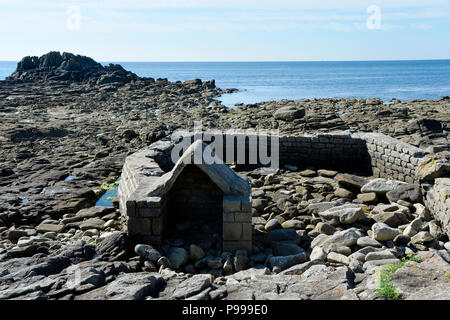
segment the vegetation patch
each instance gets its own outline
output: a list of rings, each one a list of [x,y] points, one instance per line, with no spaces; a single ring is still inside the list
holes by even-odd
[[[408,262],[411,261],[420,262],[420,258],[416,257],[414,254],[410,254],[406,257],[402,258],[402,261],[396,264],[389,264],[384,266],[380,274],[380,286],[377,290],[378,297],[383,299],[390,300],[397,300],[401,298],[401,294],[397,291],[389,279],[389,276],[394,273]]]
[[[109,184],[107,184],[105,183],[101,185],[101,189],[106,190],[112,190],[116,189],[119,185],[119,182],[116,181],[116,182]]]

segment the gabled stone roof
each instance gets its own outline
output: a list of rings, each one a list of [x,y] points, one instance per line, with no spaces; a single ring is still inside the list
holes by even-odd
[[[214,153],[209,146],[204,143],[200,140],[197,140],[189,147],[175,165],[171,171],[161,176],[151,187],[150,185],[148,196],[156,195],[161,196],[167,193],[172,187],[183,170],[189,165],[195,165],[203,171],[217,186],[225,195],[247,195],[251,193],[251,187],[248,178],[237,173],[227,165],[222,163],[218,163],[206,164],[203,158],[206,149],[206,154],[210,154],[214,156]],[[194,163],[194,154],[201,154],[202,164]]]

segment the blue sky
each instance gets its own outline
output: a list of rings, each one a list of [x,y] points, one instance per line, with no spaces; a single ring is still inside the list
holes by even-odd
[[[450,59],[450,0],[317,0],[313,1],[291,0],[163,0],[106,0],[90,1],[42,0],[38,1],[24,0],[0,1],[0,60],[17,60],[26,55],[41,55],[52,50],[66,51],[90,56],[99,61],[311,61],[417,59]],[[368,29],[367,21],[373,21],[374,11],[366,12],[373,5],[380,9],[380,27]]]

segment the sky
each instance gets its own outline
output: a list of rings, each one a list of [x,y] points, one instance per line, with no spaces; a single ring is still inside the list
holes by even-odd
[[[27,55],[41,55],[53,50],[85,55],[100,61],[312,61],[450,59],[450,0],[317,0],[311,1],[291,0],[79,0],[0,0],[0,60],[16,61]]]

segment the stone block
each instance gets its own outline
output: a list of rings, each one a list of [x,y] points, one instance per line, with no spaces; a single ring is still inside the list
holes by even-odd
[[[234,217],[234,213],[233,212],[229,213],[231,212],[223,212],[223,222],[233,222],[235,221]]]
[[[229,240],[233,241],[237,240],[241,240],[242,236],[242,224],[240,223],[230,223],[224,222],[223,225],[223,240],[229,241]]]
[[[131,217],[135,217],[136,215],[136,202],[132,200],[128,200],[127,202],[126,200],[126,210],[127,216]]]
[[[236,212],[234,215],[235,220],[233,221],[240,222],[251,222],[252,215],[251,211],[242,211],[240,212]]]
[[[252,237],[253,229],[251,221],[250,223],[243,223],[242,226],[242,239],[247,241],[251,241],[252,239]]]
[[[152,234],[157,236],[162,234],[163,225],[162,227],[162,219],[158,218],[154,218],[153,220],[152,218],[151,224],[152,230]]]
[[[133,235],[150,235],[152,234],[151,223],[151,219],[143,218],[139,218],[129,217],[127,222],[128,232],[130,236]]]
[[[161,208],[151,208],[148,207],[144,208],[139,208],[138,211],[138,215],[139,217],[148,218],[156,218],[161,216]]]

